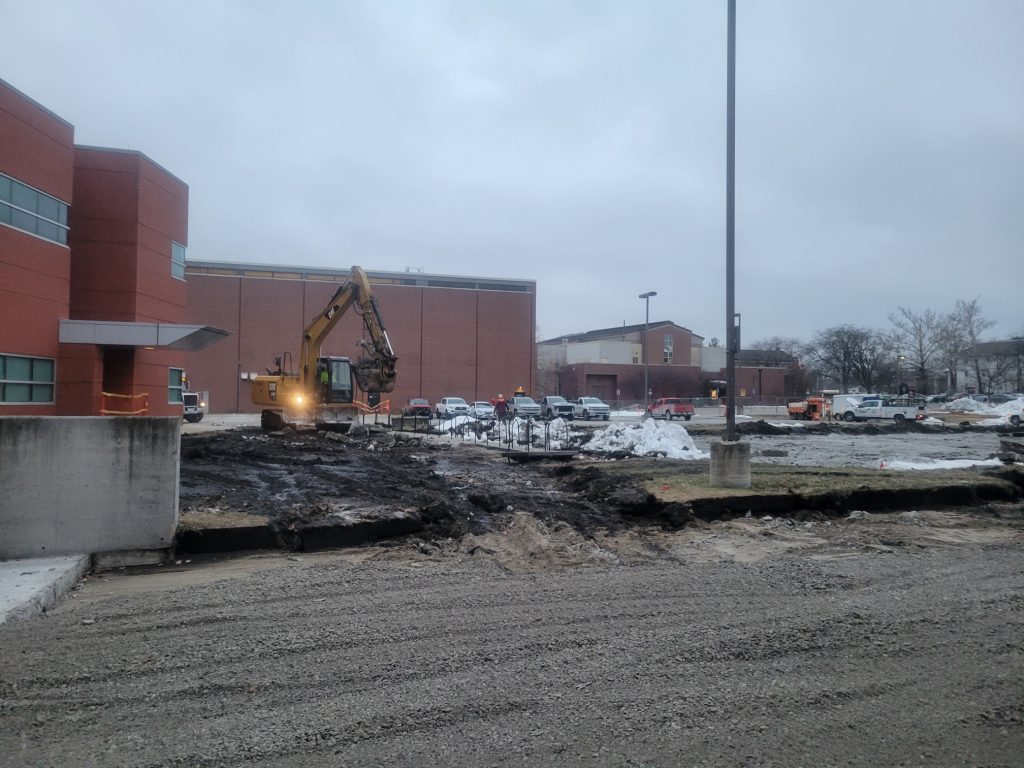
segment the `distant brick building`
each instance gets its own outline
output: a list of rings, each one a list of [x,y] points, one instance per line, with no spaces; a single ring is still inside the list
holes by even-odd
[[[187,243],[188,189],[184,183],[139,152],[74,145],[74,127],[8,84],[0,80],[0,415],[96,415],[108,410],[167,415],[180,414],[185,353],[225,336],[215,329],[185,326],[184,254]]]
[[[704,398],[716,395],[723,388],[725,376],[725,357],[723,349],[703,347],[703,337],[668,320],[595,330],[552,338],[538,343],[538,394],[560,394],[569,398],[592,395],[609,402],[625,404],[644,401],[645,366],[650,399],[669,397]],[[737,395],[748,398],[782,396],[784,392],[785,367],[760,359],[752,353],[737,359]]]
[[[533,340],[536,312],[536,285],[534,281],[379,271],[362,262],[377,300],[398,359],[396,389],[382,396],[398,407],[409,397],[424,397],[433,402],[451,394],[471,400],[489,399],[520,386],[533,390],[537,359]],[[352,265],[323,268],[190,260],[187,265],[188,303],[186,317],[198,322],[203,318],[233,335],[231,340],[191,356],[188,375],[195,388],[209,391],[211,411],[258,412],[249,399],[249,378],[274,366],[274,359],[290,354],[295,368],[304,327],[325,307],[338,285],[346,281]],[[360,318],[353,313],[342,319],[324,344],[322,354],[358,357],[363,328]]]

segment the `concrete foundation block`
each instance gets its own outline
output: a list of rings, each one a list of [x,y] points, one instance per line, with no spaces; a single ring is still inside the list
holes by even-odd
[[[177,522],[181,419],[177,417],[40,417],[0,416],[0,559],[36,558],[66,554],[155,549],[168,549],[172,544]]]
[[[711,444],[710,473],[710,483],[711,487],[742,488],[751,488],[750,444],[739,441],[724,441]]]

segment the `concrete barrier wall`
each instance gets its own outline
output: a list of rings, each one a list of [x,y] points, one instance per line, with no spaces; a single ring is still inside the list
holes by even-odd
[[[0,560],[65,554],[170,548],[177,524],[181,417],[0,417]]]

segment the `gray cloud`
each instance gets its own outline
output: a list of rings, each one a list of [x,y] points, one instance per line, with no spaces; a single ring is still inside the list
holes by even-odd
[[[706,336],[724,336],[725,3],[356,2],[287,4],[230,0],[170,4],[58,0],[38,9],[24,3],[7,10],[0,38],[3,78],[75,124],[78,143],[137,148],[189,183],[191,191],[191,258],[405,269],[537,279],[539,332],[545,337],[643,319],[638,293],[657,289],[651,317],[674,320]],[[814,330],[846,322],[879,327],[898,305],[949,310],[956,299],[978,296],[1000,335],[1024,330],[1021,305],[1024,180],[1024,55],[1016,37],[1024,24],[1024,5],[1015,2],[857,1],[740,2],[738,18],[737,301],[746,340],[775,335],[809,336]]]

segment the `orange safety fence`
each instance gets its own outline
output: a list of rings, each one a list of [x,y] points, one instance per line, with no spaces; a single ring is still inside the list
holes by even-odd
[[[148,392],[135,395],[127,395],[103,392],[100,411],[101,415],[145,415],[148,411]]]
[[[367,404],[356,400],[353,404],[360,412],[371,414],[390,414],[391,410],[391,405],[390,400],[385,400],[380,402],[377,406],[370,406]]]

